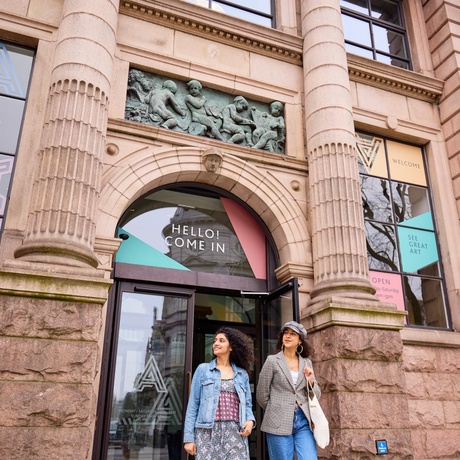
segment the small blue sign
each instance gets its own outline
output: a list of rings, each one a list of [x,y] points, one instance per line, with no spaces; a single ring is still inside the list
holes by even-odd
[[[377,455],[383,454],[387,454],[388,453],[388,449],[387,442],[386,440],[378,440],[376,441]]]

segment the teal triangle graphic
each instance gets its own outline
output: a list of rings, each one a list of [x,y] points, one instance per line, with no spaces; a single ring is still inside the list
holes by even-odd
[[[432,214],[430,211],[425,213],[421,214],[412,218],[399,223],[400,226],[408,226],[416,228],[424,229],[429,230],[434,230],[433,223]]]
[[[124,234],[130,238],[123,239],[115,258],[116,262],[165,268],[190,271],[190,270],[159,251],[136,237],[125,230],[120,228],[117,235]]]

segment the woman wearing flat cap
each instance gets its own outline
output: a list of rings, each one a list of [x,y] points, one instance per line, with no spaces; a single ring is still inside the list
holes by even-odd
[[[309,358],[309,348],[306,342],[307,331],[302,325],[294,321],[289,321],[284,324],[278,336],[277,353],[269,356],[265,362],[260,373],[256,393],[257,401],[264,410],[264,416],[261,428],[266,434],[269,456],[270,460],[293,460],[295,452],[298,460],[313,460],[317,459],[316,445],[311,428],[307,391],[307,384],[319,399],[321,392],[315,378],[311,361]]]

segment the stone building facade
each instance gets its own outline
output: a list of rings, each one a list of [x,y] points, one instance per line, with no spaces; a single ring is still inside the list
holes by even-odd
[[[186,459],[181,447],[182,419],[190,376],[198,363],[209,358],[209,342],[219,325],[230,324],[253,336],[257,354],[252,384],[284,320],[298,319],[307,327],[317,377],[323,391],[321,401],[330,422],[331,444],[317,455],[323,459],[370,459],[381,453],[389,459],[451,459],[460,457],[460,224],[460,90],[459,41],[460,5],[443,0],[293,0],[252,2],[160,0],[0,0],[0,161],[1,167],[0,316],[2,418],[0,424],[0,451],[2,459]],[[257,430],[250,440],[251,458],[267,459],[263,435]],[[379,452],[379,441],[387,441],[388,452]]]

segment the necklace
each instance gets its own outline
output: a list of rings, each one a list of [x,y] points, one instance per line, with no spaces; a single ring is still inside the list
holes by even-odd
[[[220,370],[222,379],[229,379],[233,377],[233,368],[230,366],[221,366],[223,367],[218,366],[217,368]]]
[[[289,369],[293,371],[298,371],[299,366],[299,362],[297,357],[292,358],[288,358],[285,354],[284,356],[287,362]]]

